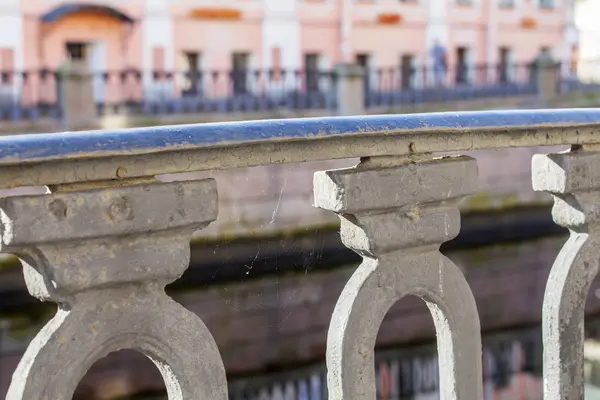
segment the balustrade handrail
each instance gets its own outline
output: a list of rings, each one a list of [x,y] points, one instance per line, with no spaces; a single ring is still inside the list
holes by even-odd
[[[254,166],[278,163],[290,163],[361,157],[391,156],[497,148],[573,144],[581,145],[600,142],[600,109],[541,110],[498,111],[341,117],[196,124],[115,130],[16,135],[0,137],[0,188],[32,186],[144,177],[165,174]]]

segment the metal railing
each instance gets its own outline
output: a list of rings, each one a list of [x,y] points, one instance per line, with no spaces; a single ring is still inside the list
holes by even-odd
[[[485,98],[498,98],[511,96],[530,95],[537,93],[537,73],[539,68],[534,64],[460,64],[448,66],[411,66],[367,69],[365,82],[366,106],[370,107],[418,104],[432,102],[446,102]],[[545,68],[556,68],[554,65]]]
[[[115,115],[168,115],[266,111],[271,110],[319,110],[333,113],[339,109],[340,95],[338,88],[340,77],[338,70],[256,70],[146,71],[131,69],[119,71],[88,71],[74,77],[65,71],[46,70],[21,72],[9,71],[0,73],[0,120],[37,120],[41,118],[59,120],[65,117],[69,108],[75,108],[75,115],[82,112],[73,105],[89,102],[91,111],[96,116]],[[598,90],[596,80],[600,80],[600,70],[594,67],[597,63],[590,61],[576,65],[550,64],[542,67],[534,63],[508,64],[465,64],[437,67],[426,65],[404,65],[385,68],[367,68],[363,70],[364,92],[354,94],[363,97],[366,109],[443,102],[537,95],[540,91],[539,82],[541,74],[549,69],[559,92]],[[76,99],[69,101],[67,94]]]
[[[165,71],[146,71],[129,69],[120,71],[88,71],[75,79],[76,91],[88,95],[95,106],[99,115],[125,113],[134,115],[256,111],[282,108],[307,110],[314,109],[333,109],[335,105],[334,87],[336,75],[331,71],[307,70],[249,70]],[[67,72],[43,70],[22,72],[5,72],[0,75],[0,117],[6,119],[35,119],[43,117],[59,118],[64,104],[61,100],[61,88],[70,80]]]
[[[478,399],[482,397],[481,333],[477,308],[471,290],[460,269],[438,251],[440,245],[457,235],[460,229],[459,200],[477,190],[477,159],[442,154],[479,149],[569,144],[571,152],[533,156],[533,188],[555,195],[554,218],[557,224],[568,228],[572,233],[557,258],[547,284],[543,312],[545,399],[583,398],[583,322],[586,291],[600,267],[597,254],[600,183],[600,110],[506,111],[284,120],[0,137],[0,188],[47,185],[48,194],[6,197],[0,200],[0,251],[19,255],[31,295],[58,304],[58,312],[31,343],[15,372],[7,400],[70,400],[80,379],[96,360],[123,347],[139,350],[152,359],[162,373],[170,399],[227,399],[227,381],[219,349],[203,321],[167,296],[163,286],[179,278],[189,263],[189,238],[218,218],[217,189],[214,179],[164,182],[163,174],[272,164],[361,157],[356,167],[317,172],[314,178],[314,205],[340,215],[342,242],[364,258],[349,280],[332,315],[327,344],[328,398],[370,400],[376,397],[373,348],[379,327],[390,306],[406,295],[418,295],[429,305],[437,332],[441,399]]]

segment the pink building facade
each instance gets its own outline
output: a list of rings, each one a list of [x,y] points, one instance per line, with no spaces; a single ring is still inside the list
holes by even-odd
[[[340,61],[352,62],[357,60],[374,66],[391,67],[409,59],[423,62],[430,58],[429,51],[437,39],[447,50],[448,60],[451,65],[463,58],[471,63],[498,63],[505,57],[517,62],[530,62],[541,49],[551,52],[554,58],[566,61],[572,58],[578,39],[573,20],[573,0],[126,0],[73,0],[66,2],[51,0],[2,0],[0,7],[0,43],[2,68],[18,71],[57,67],[70,56],[87,58],[93,70],[117,70],[127,68],[161,70],[182,70],[187,68],[230,69],[236,66],[264,69],[275,67],[298,69],[314,64],[322,68],[330,68]]]
[[[339,63],[358,63],[366,66],[392,68],[407,65],[413,68],[432,65],[432,47],[437,42],[446,50],[447,65],[505,64],[530,62],[543,50],[565,65],[576,58],[578,37],[574,22],[574,0],[70,0],[1,0],[0,8],[0,73],[45,70],[56,71],[69,60],[78,59],[87,64],[93,73],[115,73],[129,69],[142,71],[144,94],[149,87],[171,93],[185,90],[185,78],[175,78],[162,87],[154,81],[152,70],[169,72],[251,70],[331,70]],[[97,82],[95,92],[99,102],[123,94],[116,80],[111,82]],[[11,80],[9,90],[30,91],[19,95],[26,102],[27,95],[39,100],[33,89],[22,89]],[[35,88],[34,79],[41,79],[31,74],[28,87]],[[417,72],[410,79],[424,81]],[[140,94],[141,87],[133,90]]]

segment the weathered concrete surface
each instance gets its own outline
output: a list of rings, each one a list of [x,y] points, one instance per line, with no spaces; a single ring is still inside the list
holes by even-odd
[[[28,247],[34,247],[36,251],[38,250],[49,260],[58,259],[56,248],[43,247],[47,246],[47,242],[54,242],[62,240],[67,240],[71,242],[81,240],[90,240],[93,236],[93,232],[88,230],[88,237],[79,238],[75,236],[73,232],[65,232],[67,233],[65,237],[60,236],[60,232],[45,232],[43,228],[35,229],[36,223],[43,223],[45,218],[33,218],[20,225],[26,228],[21,232],[16,233],[17,237],[20,235],[31,235],[35,236],[37,234],[43,236],[31,242],[26,241],[28,240],[20,241],[19,240],[12,242],[13,236],[4,244],[7,244],[15,246],[13,250],[19,251]],[[90,308],[96,305],[96,299],[104,299],[106,304],[110,304],[113,300],[118,302],[115,298],[114,293],[107,297],[97,296],[85,298],[85,296],[80,299],[74,298],[76,299],[70,298],[76,294],[79,295],[81,291],[85,291],[90,288],[86,287],[87,283],[81,284],[81,281],[74,284],[71,282],[64,282],[57,280],[59,284],[58,291],[54,292],[57,288],[46,284],[38,287],[43,289],[37,290],[40,280],[35,276],[30,277],[31,286],[34,288],[33,293],[38,295],[43,298],[49,298],[56,300],[64,301],[69,306],[73,305],[69,303],[77,304],[77,300],[82,302],[80,304],[86,305]],[[123,309],[130,307],[133,309],[136,305],[143,309],[150,309],[149,305],[156,304],[163,307],[168,310],[169,314],[177,314],[176,311],[181,309],[174,310],[170,310],[167,304],[161,304],[161,301],[166,301],[164,296],[155,293],[145,294],[145,295],[140,303],[136,303],[135,299],[128,303],[118,304]],[[113,220],[128,221],[131,215],[129,212],[130,207],[124,202],[110,207],[109,215]],[[172,396],[178,396],[179,392],[184,393],[180,396],[187,396],[187,393],[193,393],[194,396],[202,392],[193,391],[192,386],[189,382],[191,382],[189,375],[186,379],[187,385],[179,385],[176,381],[172,381],[172,387],[170,386]],[[44,394],[48,387],[41,387],[44,385],[37,386],[33,383],[31,391],[27,395],[23,389],[23,394],[18,392],[22,390],[19,388],[15,389],[17,394],[14,396],[22,396],[13,398],[22,398],[43,399]],[[64,212],[66,209],[61,202],[56,203],[44,203],[47,209],[49,209],[54,217],[59,219],[63,217],[68,217],[68,213]],[[77,315],[76,309],[68,311],[77,317],[78,323],[85,322],[90,322],[91,317],[95,318],[98,315],[105,315],[101,312],[97,314],[98,310],[94,309],[94,313],[90,313],[87,315]],[[61,382],[55,383],[50,388],[50,398],[55,399],[63,399],[62,394],[59,394],[58,384],[66,382],[66,379]],[[167,319],[161,327],[151,327],[160,332],[162,336],[167,336],[168,330],[163,332],[161,329],[173,326],[173,321],[168,320]],[[46,357],[52,360],[59,359],[60,354],[53,350],[48,352]],[[12,207],[16,204],[18,207],[23,205],[18,202],[22,199],[9,199],[4,202]],[[42,264],[44,268],[37,268],[44,270],[51,270],[53,274],[57,272],[56,269],[52,270],[54,264],[45,260],[49,264]],[[76,370],[82,367],[82,364],[73,363],[73,367],[70,369],[65,369],[65,371],[61,371],[61,373],[67,374],[71,371]],[[32,211],[26,207],[22,208],[14,215],[27,215]],[[141,313],[139,317],[141,322],[138,323],[142,324],[151,318],[148,315]],[[54,195],[51,200],[60,200],[64,202],[68,195]],[[111,284],[115,282],[122,282],[129,283],[130,279],[122,279],[121,277],[117,277],[115,281],[109,279]],[[136,228],[128,227],[134,229],[131,231],[127,231],[128,234],[132,232],[136,234],[148,228]],[[76,359],[79,354],[64,352],[64,356]],[[376,251],[372,251],[372,247],[364,248],[357,247],[366,252],[371,251],[371,256],[376,255]],[[116,348],[123,346],[128,346],[132,342],[127,341],[123,342],[118,342]],[[110,229],[102,232],[104,235],[109,236],[116,234]],[[171,358],[164,353],[161,353],[157,351],[158,357],[163,357],[160,359]],[[272,224],[275,215],[278,211],[279,205],[275,209],[275,214],[272,214],[269,224]],[[161,241],[160,246],[164,246],[168,247],[173,245],[169,242],[162,243]],[[282,201],[281,190],[277,198],[278,205]],[[118,276],[118,272],[112,271],[116,274],[108,274],[108,277],[112,279],[115,276]],[[102,227],[103,221],[92,220],[92,222],[97,224]],[[77,335],[80,329],[72,328],[76,330],[70,333],[73,335]],[[81,259],[85,257],[80,251],[76,258]],[[74,382],[68,381],[66,386],[70,387],[74,386]],[[208,383],[208,389],[218,387],[213,382],[213,387]],[[63,317],[68,318],[66,314],[62,316],[59,312],[58,319]],[[152,354],[150,350],[141,346],[142,349]],[[25,256],[30,256],[25,251],[20,252]],[[142,247],[147,248],[148,243],[144,242]],[[191,232],[187,232],[190,233],[186,236],[186,240],[191,236]],[[118,297],[125,297],[122,291]],[[111,347],[103,350],[105,352],[110,351]],[[28,274],[32,273],[31,268],[28,268]],[[98,277],[93,276],[94,272],[89,273],[95,279]],[[60,342],[60,338],[58,335],[55,339]],[[114,315],[109,315],[111,319],[116,317]],[[26,355],[25,359],[27,363],[29,359]],[[206,395],[210,396],[211,394],[204,393],[201,395]],[[28,229],[30,224],[34,229]],[[101,280],[100,287],[105,282]],[[240,328],[236,331],[243,331],[245,330]],[[24,371],[23,373],[24,377],[28,371]],[[43,376],[43,373],[39,372],[39,376]],[[185,365],[179,368],[180,372]],[[206,338],[202,338],[204,344]],[[94,358],[98,356],[98,354],[94,354]],[[118,232],[121,235],[125,232]],[[143,303],[147,300],[150,303]],[[57,324],[62,323],[61,319]],[[7,206],[7,211],[11,208]],[[90,209],[86,211],[90,214]],[[85,342],[85,338],[80,341]],[[156,294],[157,298],[152,297]],[[24,368],[28,368],[31,366],[26,366]],[[3,232],[7,232],[6,228]],[[119,256],[123,256],[123,254],[119,254]],[[60,270],[58,274],[60,278]],[[86,271],[84,272],[88,273],[91,271]],[[194,330],[198,330],[196,326]],[[106,337],[110,338],[110,334]],[[456,390],[456,392],[460,392],[460,390]],[[186,392],[186,387],[189,390]],[[59,235],[57,237],[52,235]],[[43,246],[36,246],[40,244]],[[189,344],[185,346],[188,348]],[[169,194],[173,194],[171,191]],[[31,210],[34,210],[38,208],[35,208]],[[135,229],[141,229],[139,231]],[[91,255],[97,255],[96,253]],[[102,260],[101,256],[99,260]],[[106,295],[106,292],[102,293]],[[98,293],[94,293],[95,296]],[[120,314],[123,311],[119,311]],[[69,333],[68,329],[66,333]],[[44,339],[42,334],[42,340]],[[183,351],[180,348],[179,351]],[[60,387],[64,390],[64,387]],[[202,390],[201,388],[196,390]],[[221,393],[216,395],[222,395]],[[222,383],[220,386],[223,387]],[[113,261],[107,263],[109,264]],[[85,278],[90,278],[89,276]],[[44,234],[40,233],[44,232]],[[68,279],[68,277],[64,279]]]
[[[477,180],[477,162],[470,157],[448,157],[412,163],[402,159],[387,159],[380,163],[375,160],[350,168],[318,172],[314,178],[315,206],[333,211],[340,216],[341,224],[340,234],[344,244],[363,257],[363,261],[353,274],[344,288],[334,310],[327,338],[327,380],[330,399],[369,400],[376,397],[376,385],[374,373],[374,348],[378,331],[387,312],[396,302],[409,295],[419,296],[430,309],[438,339],[440,395],[443,399],[478,399],[482,397],[482,377],[480,324],[474,297],[460,269],[438,250],[442,243],[455,237],[460,232],[460,217],[458,206],[461,199],[475,191]]]
[[[584,326],[585,304],[589,289],[600,268],[600,258],[598,257],[600,220],[600,204],[598,200],[600,193],[600,153],[596,151],[579,151],[558,154],[536,155],[533,159],[533,187],[537,190],[551,192],[554,196],[553,217],[556,223],[570,230],[570,236],[558,255],[552,267],[544,297],[543,312],[544,361],[544,382],[546,399],[580,399],[584,397]]]
[[[95,361],[114,351],[129,347],[142,352],[152,359],[162,374],[171,400],[206,399],[224,400],[228,399],[224,366],[213,338],[201,319],[164,294],[165,285],[179,278],[189,264],[190,249],[189,244],[193,232],[205,226],[217,218],[217,195],[215,182],[211,180],[146,185],[35,196],[13,197],[0,200],[1,230],[1,251],[19,255],[29,291],[33,296],[60,304],[57,313],[33,339],[16,369],[7,397],[11,400],[70,400],[80,380]]]
[[[424,154],[457,151],[465,152],[488,149],[532,146],[585,145],[597,142],[597,132],[600,127],[600,111],[595,109],[549,111],[511,110],[495,112],[442,113],[399,116],[361,116],[321,119],[317,118],[280,121],[252,121],[242,124],[201,124],[178,127],[170,126],[76,134],[69,146],[65,146],[65,135],[45,135],[40,149],[36,141],[26,135],[0,138],[0,188],[46,185],[82,184],[99,181],[129,181],[164,174],[243,168],[264,165],[335,160],[364,157],[395,156],[413,157]]]
[[[311,177],[315,170],[329,169],[335,166],[353,165],[357,160],[308,164],[260,167],[242,170],[223,171],[203,174],[187,174],[176,179],[198,179],[209,176],[215,176],[221,193],[220,206],[225,209],[217,226],[206,232],[210,236],[225,237],[237,235],[250,235],[295,229],[307,229],[336,221],[332,214],[316,210],[312,207]],[[480,187],[489,189],[486,194],[473,197],[465,203],[466,209],[481,210],[497,207],[512,207],[522,200],[526,203],[545,201],[546,197],[536,197],[530,189],[530,182],[527,173],[531,153],[539,152],[539,148],[480,152],[474,154],[479,158],[481,174],[485,183]],[[297,336],[292,339],[282,334],[281,340],[261,335],[265,320],[261,318],[255,333],[264,340],[261,345],[241,346],[223,353],[226,362],[233,373],[263,368],[274,363],[289,361],[312,359],[319,357],[324,349],[324,334],[306,333],[299,345]],[[241,322],[227,322],[224,329],[219,333],[224,339],[217,338],[218,343],[222,344],[221,340],[229,341],[238,331],[247,334],[246,330],[233,327],[229,324],[252,324],[245,318],[241,318]],[[321,309],[322,321],[328,321],[332,313],[330,309],[325,312]],[[413,338],[423,337],[423,331],[416,329]],[[235,316],[224,312],[223,317],[235,320]],[[500,161],[505,168],[496,168]],[[514,196],[515,190],[523,194]],[[302,321],[313,327],[312,322]],[[28,189],[18,189],[22,192]]]

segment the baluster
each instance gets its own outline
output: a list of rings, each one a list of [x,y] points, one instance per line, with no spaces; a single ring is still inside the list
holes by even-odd
[[[30,293],[38,298],[59,303],[58,312],[32,341],[15,372],[7,397],[11,400],[70,400],[79,382],[93,363],[111,352],[126,348],[138,350],[153,360],[164,378],[169,398],[181,400],[212,399],[227,400],[227,389],[224,367],[214,339],[201,320],[164,293],[165,285],[179,278],[188,266],[190,254],[189,241],[193,232],[206,226],[217,218],[217,190],[213,180],[152,184],[77,191],[63,191],[46,195],[7,198],[0,200],[0,219],[2,251],[17,254],[23,263],[26,282]]]
[[[573,151],[566,153],[543,155],[535,155],[532,162],[533,190],[550,192],[555,199],[552,213],[555,223],[569,229],[570,235],[554,262],[548,280],[544,296],[542,326],[544,349],[543,355],[544,377],[544,398],[549,400],[560,399],[584,399],[583,353],[585,301],[591,284],[598,272],[600,259],[598,252],[600,245],[598,233],[600,225],[600,203],[599,199],[600,183],[600,152]]]
[[[376,395],[374,372],[374,346],[378,330],[386,313],[395,302],[408,295],[417,295],[426,302],[432,315],[437,333],[440,377],[440,399],[481,399],[482,392],[480,323],[474,297],[460,269],[439,252],[440,244],[458,235],[460,228],[459,200],[476,189],[477,162],[467,156],[418,162],[402,162],[396,159],[367,160],[354,168],[317,172],[314,179],[315,205],[336,212],[341,218],[341,236],[344,244],[363,257],[363,261],[350,279],[337,302],[329,329],[327,345],[327,358],[329,398],[333,400],[373,400]]]

